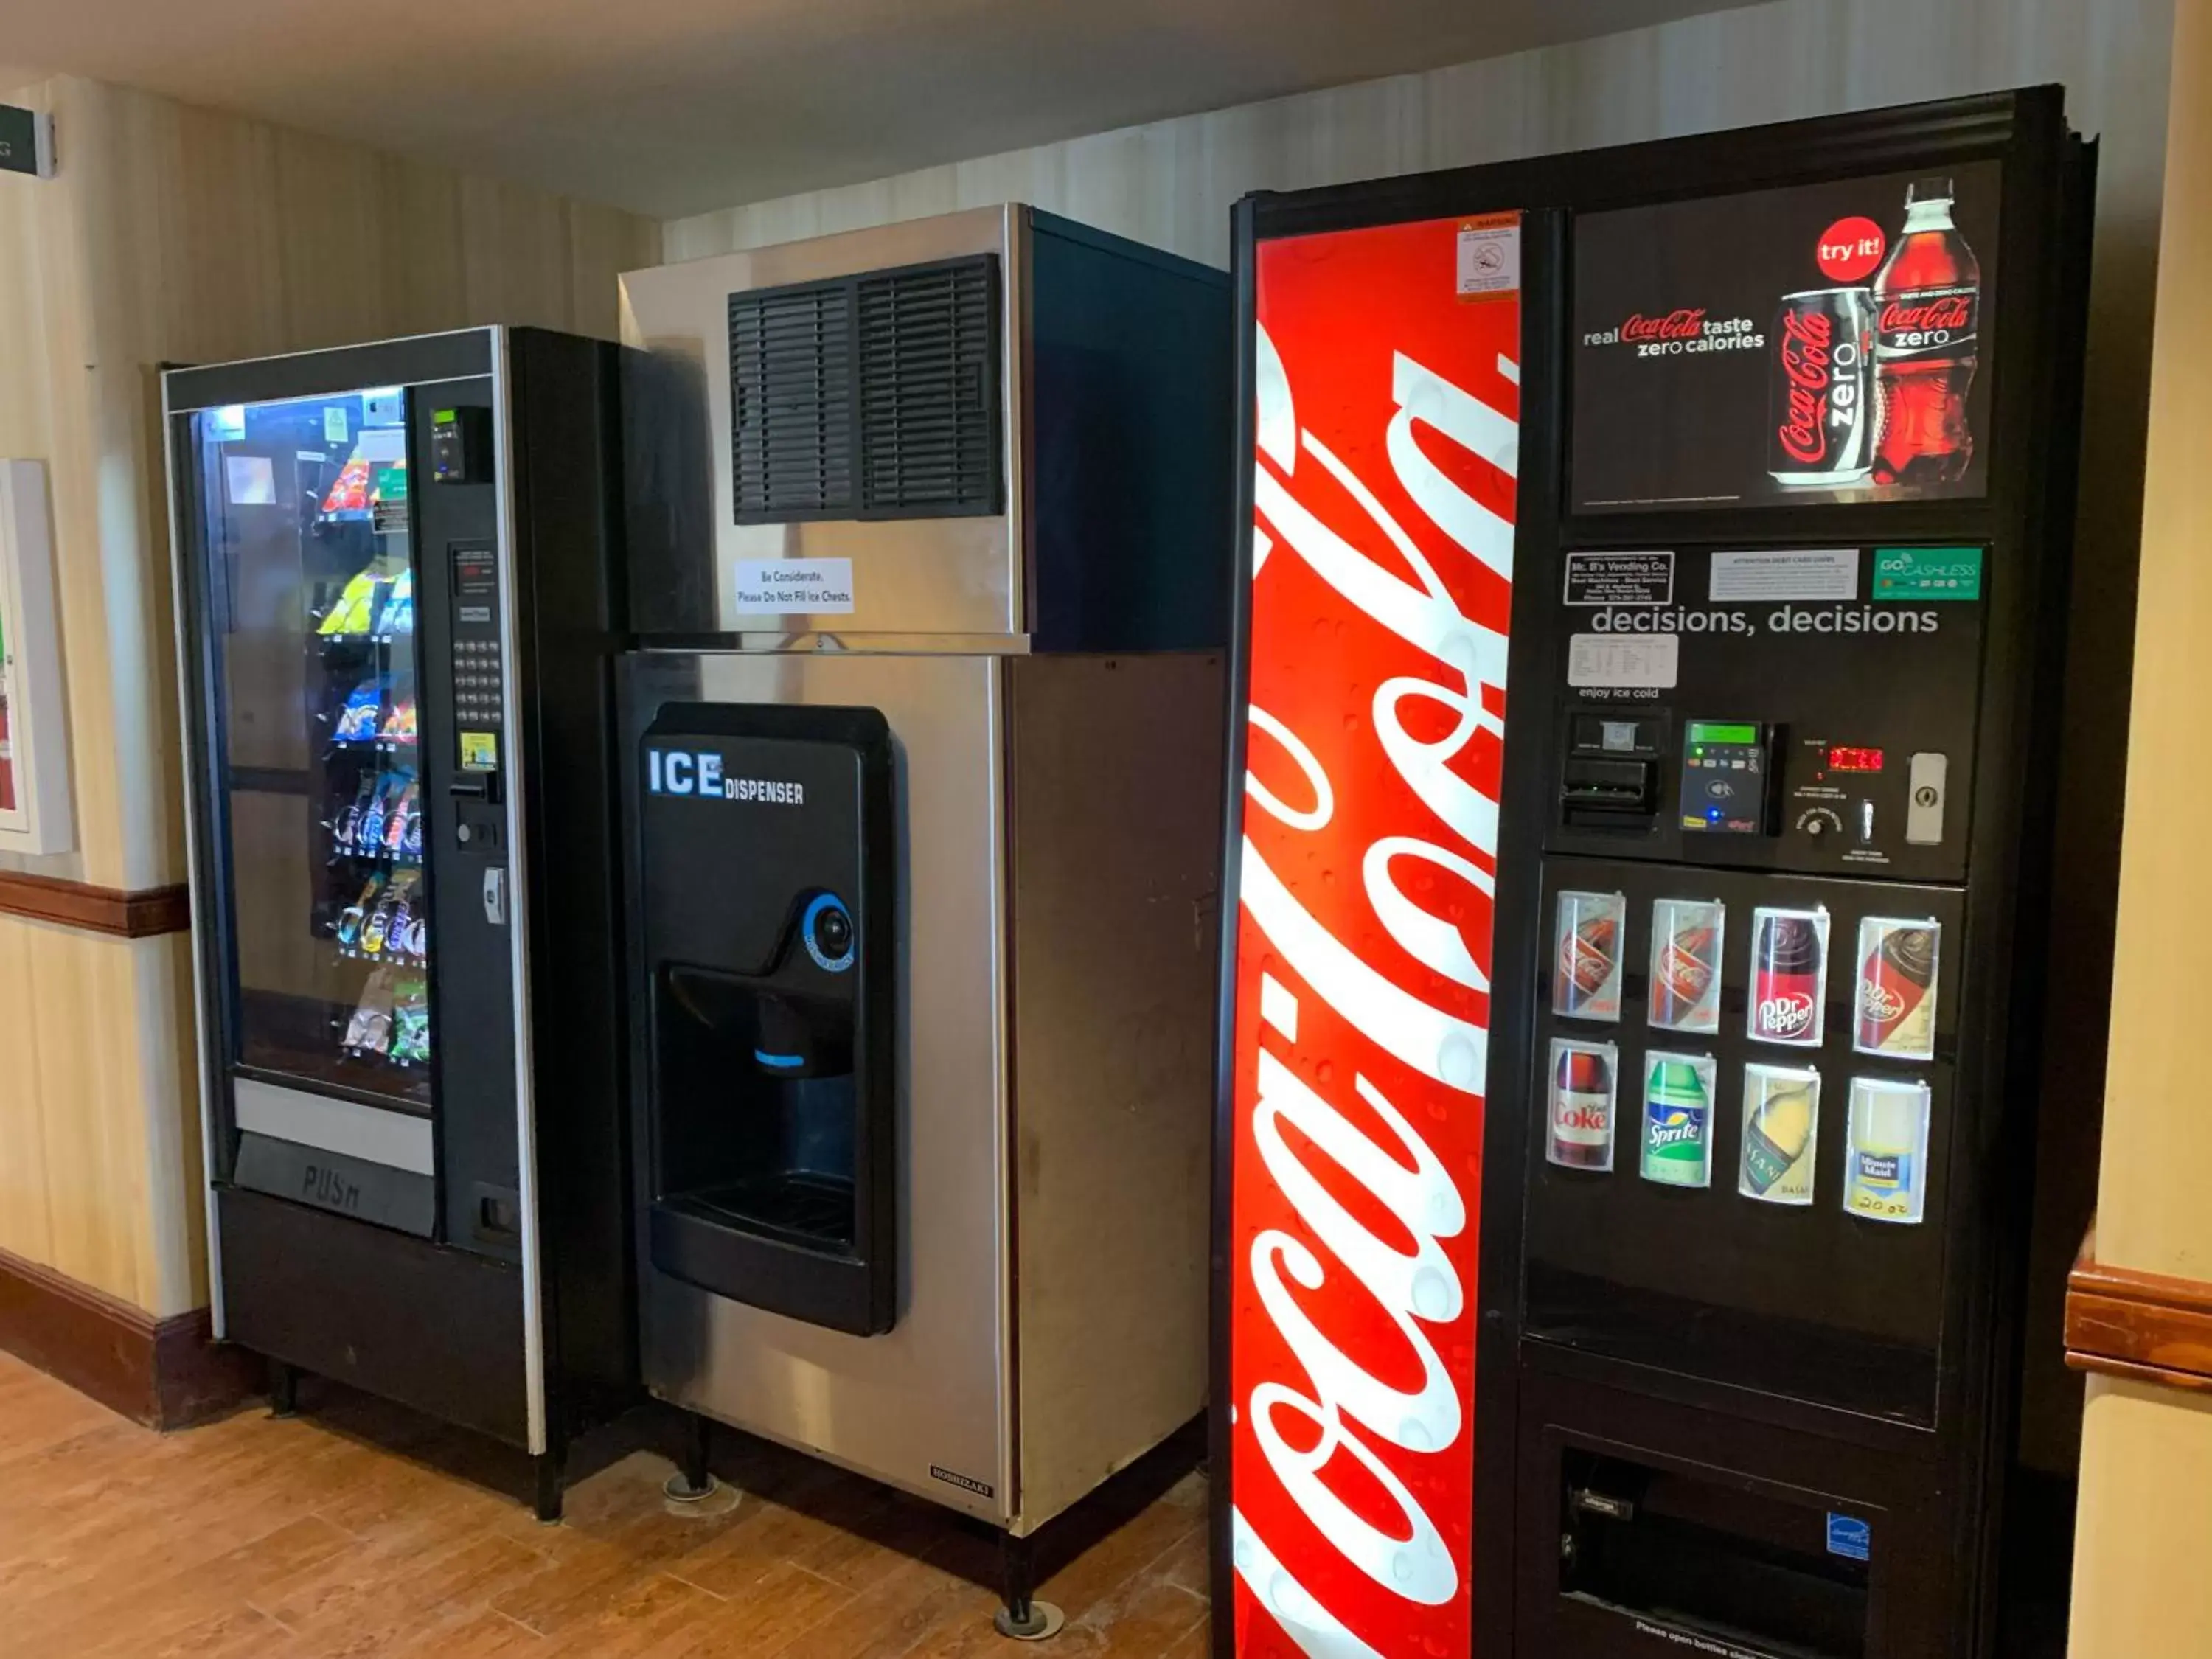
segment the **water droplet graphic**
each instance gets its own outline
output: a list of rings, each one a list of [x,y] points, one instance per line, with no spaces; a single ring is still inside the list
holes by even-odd
[[[1452,1316],[1456,1301],[1455,1287],[1447,1275],[1432,1267],[1425,1267],[1414,1275],[1410,1289],[1414,1313],[1429,1322],[1439,1322]]]
[[[1453,1086],[1465,1090],[1474,1089],[1480,1083],[1480,1069],[1477,1052],[1474,1046],[1465,1036],[1455,1033],[1446,1038],[1440,1047],[1438,1056],[1438,1073],[1443,1081]]]

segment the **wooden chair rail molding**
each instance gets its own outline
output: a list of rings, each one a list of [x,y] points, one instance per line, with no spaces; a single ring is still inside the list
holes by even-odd
[[[2084,1240],[2069,1279],[2064,1327],[2068,1363],[2072,1367],[2191,1391],[2212,1393],[2212,1283],[2142,1272],[2100,1263],[2095,1258],[2094,1224]]]
[[[0,871],[0,913],[122,938],[135,939],[185,931],[190,926],[189,890],[182,884],[130,892],[70,880]]]

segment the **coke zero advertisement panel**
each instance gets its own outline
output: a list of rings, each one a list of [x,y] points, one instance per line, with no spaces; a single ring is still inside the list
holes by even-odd
[[[2001,170],[1996,161],[1602,212],[1577,219],[1574,243],[1572,504],[1578,512],[1980,496],[1986,489],[1993,290]]]
[[[1518,216],[1413,222],[1259,244],[1247,763],[1231,807],[1242,826],[1234,926],[1229,1407],[1235,1650],[1245,1659],[1358,1654],[1407,1659],[1470,1650],[1477,1249],[1519,422]]]

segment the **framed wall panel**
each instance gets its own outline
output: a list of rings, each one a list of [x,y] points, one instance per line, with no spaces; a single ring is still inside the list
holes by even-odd
[[[51,529],[45,466],[38,461],[0,460],[0,851],[44,855],[70,850],[75,843]]]

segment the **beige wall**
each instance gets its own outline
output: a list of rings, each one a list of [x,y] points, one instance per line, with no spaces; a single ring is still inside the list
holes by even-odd
[[[2106,1377],[2089,1381],[2068,1659],[2204,1659],[2212,1646],[2212,1399]]]
[[[2204,493],[2212,444],[2212,0],[2180,0],[2173,46],[2172,107],[2151,396],[2131,738],[2097,1239],[2101,1261],[2150,1273],[2212,1281],[2212,1206],[2206,1202],[2203,1173],[2212,1167],[2212,1114],[2202,1107],[2203,1022],[2192,967],[2193,943],[2212,927],[2212,862],[2206,860],[2203,786],[2176,758],[2186,753],[2212,696],[2212,664],[2203,643],[2212,627],[2212,560],[2208,560]],[[2199,1659],[2212,1644],[2212,1399],[2098,1377],[2090,1382],[2077,1521],[2071,1659]]]
[[[2022,1443],[2031,1462],[2063,1472],[2075,1458],[2081,1388],[2058,1361],[2064,1274],[2093,1199],[2103,1051],[2100,1007],[2081,988],[2100,985],[2108,969],[2142,439],[2165,124],[2170,0],[1783,0],[1620,35],[1154,125],[669,222],[663,256],[673,260],[1006,200],[1027,201],[1214,264],[1227,264],[1230,205],[1249,190],[1296,188],[2048,82],[2064,82],[2075,127],[2102,137],[2081,501],[2057,852],[2064,882],[2052,913],[2051,954],[2063,1018],[2049,1022],[2039,1208],[2047,1215],[2033,1263]]]
[[[185,879],[177,709],[155,364],[219,361],[493,321],[615,332],[617,273],[649,259],[656,232],[646,221],[97,83],[64,79],[35,84],[9,100],[54,112],[60,170],[54,180],[0,179],[0,454],[46,459],[51,473],[79,850],[51,860],[0,859],[0,865],[135,891]],[[185,936],[122,942],[0,915],[0,1247],[163,1315],[204,1302],[188,950]]]
[[[2201,1106],[2204,1061],[2201,988],[2189,964],[2212,915],[2212,861],[2206,857],[2203,781],[2179,760],[2197,739],[2212,694],[2212,544],[2207,535],[2206,467],[2212,459],[2212,0],[2181,0],[2173,47],[2173,97],[2143,509],[2140,607],[2135,636],[2134,717],[2124,800],[2128,823],[2121,872],[2112,1056],[2107,1072],[2097,1253],[2102,1261],[2144,1271],[2212,1281],[2212,1212],[2203,1176],[2212,1167],[2212,1112]]]

